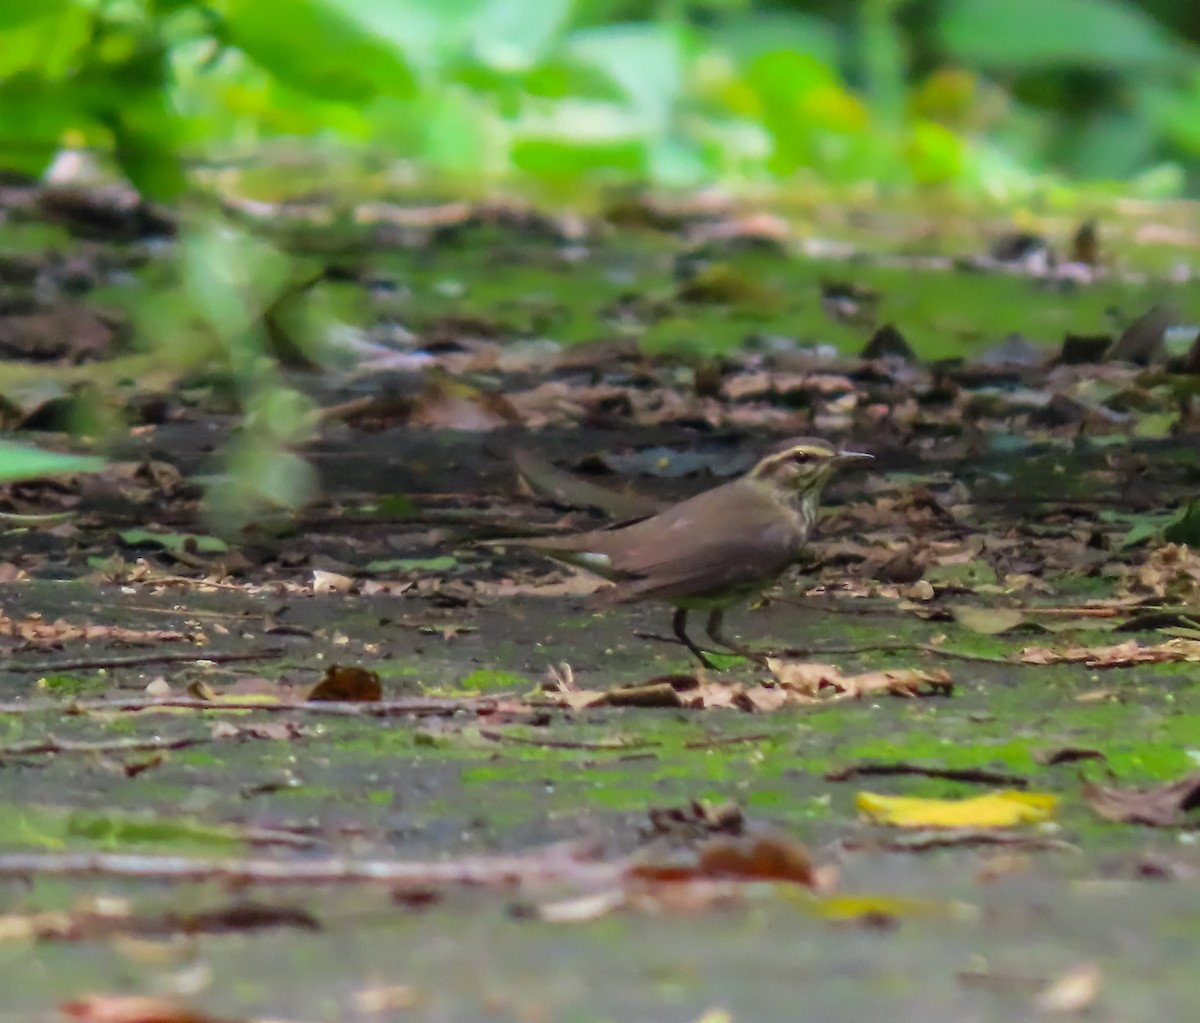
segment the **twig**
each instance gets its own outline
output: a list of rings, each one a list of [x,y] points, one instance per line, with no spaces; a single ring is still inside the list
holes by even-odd
[[[756,733],[746,735],[719,737],[685,743],[683,748],[691,750],[716,748],[723,746],[765,741],[778,737],[771,733]]]
[[[417,861],[326,859],[238,859],[206,860],[200,858],[112,853],[28,853],[0,854],[0,876],[74,876],[123,877],[154,881],[197,882],[218,881],[235,884],[320,884],[375,883],[394,887],[471,886],[506,887],[529,883],[570,882],[584,886],[616,884],[625,868],[623,861],[597,861],[584,859],[575,848],[554,846],[528,854],[467,857],[453,861]]]
[[[780,596],[770,597],[770,603],[777,603],[822,613],[865,616],[872,615],[893,615],[898,617],[906,613],[901,612],[890,602],[886,605],[852,606],[857,602],[861,602],[862,598],[850,596],[830,600],[796,599]],[[1116,617],[1135,612],[1139,608],[1085,605],[1078,607],[1041,607],[1019,606],[1011,608],[1027,615],[1109,618]],[[849,606],[836,606],[842,604]]]
[[[1030,666],[1025,662],[1002,657],[994,657],[951,650],[933,644],[913,642],[888,642],[814,648],[800,648],[781,651],[779,657],[806,657],[823,656],[829,654],[855,654],[881,652],[920,652],[942,657],[975,663],[983,663],[1010,666]]]
[[[844,840],[841,844],[844,849],[897,852],[922,852],[936,849],[990,846],[1039,850],[1079,852],[1078,846],[1064,840],[1046,836],[1015,834],[990,830],[965,828],[915,832],[914,834],[876,840]]]
[[[184,609],[177,607],[167,608],[136,604],[125,605],[126,610],[144,613],[171,615],[182,618],[206,618],[248,621],[256,617],[265,617],[265,615],[253,615],[242,612],[225,612],[192,608]]]
[[[6,664],[0,670],[13,673],[27,673],[48,674],[80,670],[113,669],[163,663],[191,663],[205,661],[213,663],[228,663],[253,660],[264,660],[280,656],[283,652],[283,648],[275,647],[255,651],[239,652],[191,651],[184,653],[151,653],[104,659],[78,659],[38,664]]]
[[[974,784],[1003,785],[1023,789],[1029,786],[1029,779],[1020,775],[977,769],[961,769],[926,767],[917,764],[897,763],[863,763],[828,772],[823,776],[826,781],[841,782],[862,776],[889,776],[912,775],[943,779]]]
[[[134,712],[164,708],[173,708],[215,712],[232,711],[296,712],[341,717],[448,716],[460,711],[484,713],[498,709],[500,703],[494,698],[462,699],[415,698],[371,703],[330,701],[273,703],[249,699],[207,700],[185,697],[147,698],[138,697],[127,699],[106,699],[74,701],[66,704],[46,701],[34,703],[0,703],[0,716],[43,713],[74,714]]]
[[[216,580],[197,578],[168,574],[152,574],[144,578],[129,581],[131,585],[137,585],[150,586],[167,583],[180,584],[196,587],[207,587],[232,591],[244,594],[250,592],[248,586],[242,584],[228,583]],[[200,562],[192,567],[208,567]],[[181,563],[191,565],[186,560]]]
[[[771,656],[784,657],[804,657],[823,656],[827,654],[859,654],[863,653],[913,651],[926,653],[942,657],[977,663],[984,663],[1011,666],[1029,666],[1026,662],[1000,657],[973,654],[951,650],[932,644],[912,642],[885,642],[815,648],[795,648],[779,651]],[[636,632],[638,638],[677,645],[681,645],[677,638],[650,633]],[[737,656],[733,651],[701,647],[703,652]]]
[[[487,740],[534,746],[541,748],[616,752],[656,747],[662,744],[645,741],[592,742],[534,738],[510,734],[496,729],[478,729],[478,734]]]
[[[214,736],[201,736],[166,738],[120,739],[97,742],[80,742],[50,737],[43,740],[36,740],[0,747],[0,758],[27,756],[39,754],[76,753],[110,753],[181,749],[217,741]]]

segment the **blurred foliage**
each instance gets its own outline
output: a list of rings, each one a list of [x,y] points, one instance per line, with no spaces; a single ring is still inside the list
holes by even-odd
[[[96,457],[74,455],[44,450],[36,447],[0,440],[0,482],[6,483],[15,481],[78,474],[98,471],[104,467],[104,460]]]
[[[290,293],[289,277],[294,271],[288,257],[261,240],[215,222],[200,222],[184,234],[178,257],[180,292],[170,292],[170,306],[157,310],[152,334],[144,321],[142,333],[164,339],[159,346],[182,345],[192,349],[190,356],[177,352],[178,361],[205,359],[228,370],[228,378],[237,390],[231,401],[245,414],[223,453],[221,476],[211,482],[206,495],[207,511],[214,528],[227,533],[273,513],[304,505],[316,492],[315,471],[295,450],[311,440],[317,425],[315,402],[283,381],[280,365],[306,353],[281,349],[272,340],[268,319],[280,295]]]
[[[5,0],[1,4],[0,163],[6,170],[40,174],[64,142],[109,153],[136,187],[160,199],[180,195],[193,165],[251,158],[265,142],[303,138],[310,144],[335,143],[386,168],[387,182],[462,191],[523,181],[547,194],[616,182],[648,182],[664,186],[791,181],[800,173],[834,185],[872,182],[884,188],[947,183],[966,191],[1002,195],[1029,189],[1050,173],[1092,180],[1143,177],[1146,187],[1172,191],[1200,182],[1200,17],[1185,0],[867,0],[833,5],[813,0],[146,0]]]
[[[150,198],[174,201],[230,178],[236,190],[267,200],[314,193],[326,201],[348,167],[352,198],[406,190],[453,197],[517,187],[545,201],[581,199],[613,185],[843,188],[864,185],[882,192],[946,187],[974,197],[1017,198],[1064,181],[1122,181],[1122,190],[1162,196],[1200,185],[1200,13],[1184,0],[749,0],[0,0],[0,172],[35,177],[47,173],[67,149],[92,153]],[[319,367],[333,356],[312,339],[326,336],[337,292],[293,257],[186,206],[180,243],[148,272],[133,309],[138,343],[228,389],[228,408],[243,414],[208,496],[214,527],[225,531],[302,504],[315,490],[314,473],[298,453],[317,426],[314,404],[287,383],[286,369]],[[10,479],[42,471],[81,471],[91,465],[46,462],[40,452],[12,449],[0,461]]]

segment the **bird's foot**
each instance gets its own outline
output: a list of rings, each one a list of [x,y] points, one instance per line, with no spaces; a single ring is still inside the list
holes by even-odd
[[[724,670],[712,662],[705,654],[711,653],[721,655],[735,654],[739,656],[744,656],[763,664],[759,657],[751,652],[742,653],[735,651],[724,649],[701,648],[693,645],[685,644],[676,637],[638,631],[634,631],[635,638],[670,644],[677,646],[683,646],[696,656],[704,668],[711,671],[719,671]]]

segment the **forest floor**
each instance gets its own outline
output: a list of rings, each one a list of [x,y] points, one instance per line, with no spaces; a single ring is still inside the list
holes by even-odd
[[[1147,210],[1111,212],[1097,241],[1067,216],[1019,234],[987,222],[860,210],[835,222],[782,220],[725,209],[622,204],[603,223],[559,220],[498,208],[408,211],[331,251],[297,229],[287,247],[320,272],[304,299],[353,314],[353,358],[285,374],[324,411],[305,455],[318,471],[320,496],[302,510],[219,538],[205,521],[202,486],[239,430],[224,380],[128,354],[139,280],[161,289],[170,246],[102,236],[78,199],[28,220],[0,270],[9,300],[0,325],[7,374],[0,395],[8,429],[57,430],[85,407],[116,409],[124,426],[101,473],[4,485],[0,564],[0,1020],[413,1019],[767,1021],[987,1021],[1081,1014],[1101,1022],[1192,1019],[1198,996],[1200,734],[1200,300],[1192,279],[1200,216],[1181,206],[1159,230]],[[814,433],[876,456],[829,487],[818,534],[796,572],[728,622],[747,644],[777,653],[769,668],[729,655],[703,673],[679,646],[644,636],[669,632],[670,609],[653,603],[592,612],[585,600],[600,582],[526,551],[477,541],[598,526],[731,479],[777,438]]]

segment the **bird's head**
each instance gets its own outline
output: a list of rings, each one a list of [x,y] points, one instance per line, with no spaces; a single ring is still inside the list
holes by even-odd
[[[789,499],[816,500],[824,486],[835,470],[851,461],[874,457],[865,453],[841,450],[824,440],[808,437],[791,439],[773,447],[748,473],[749,479],[761,481],[784,492]]]

